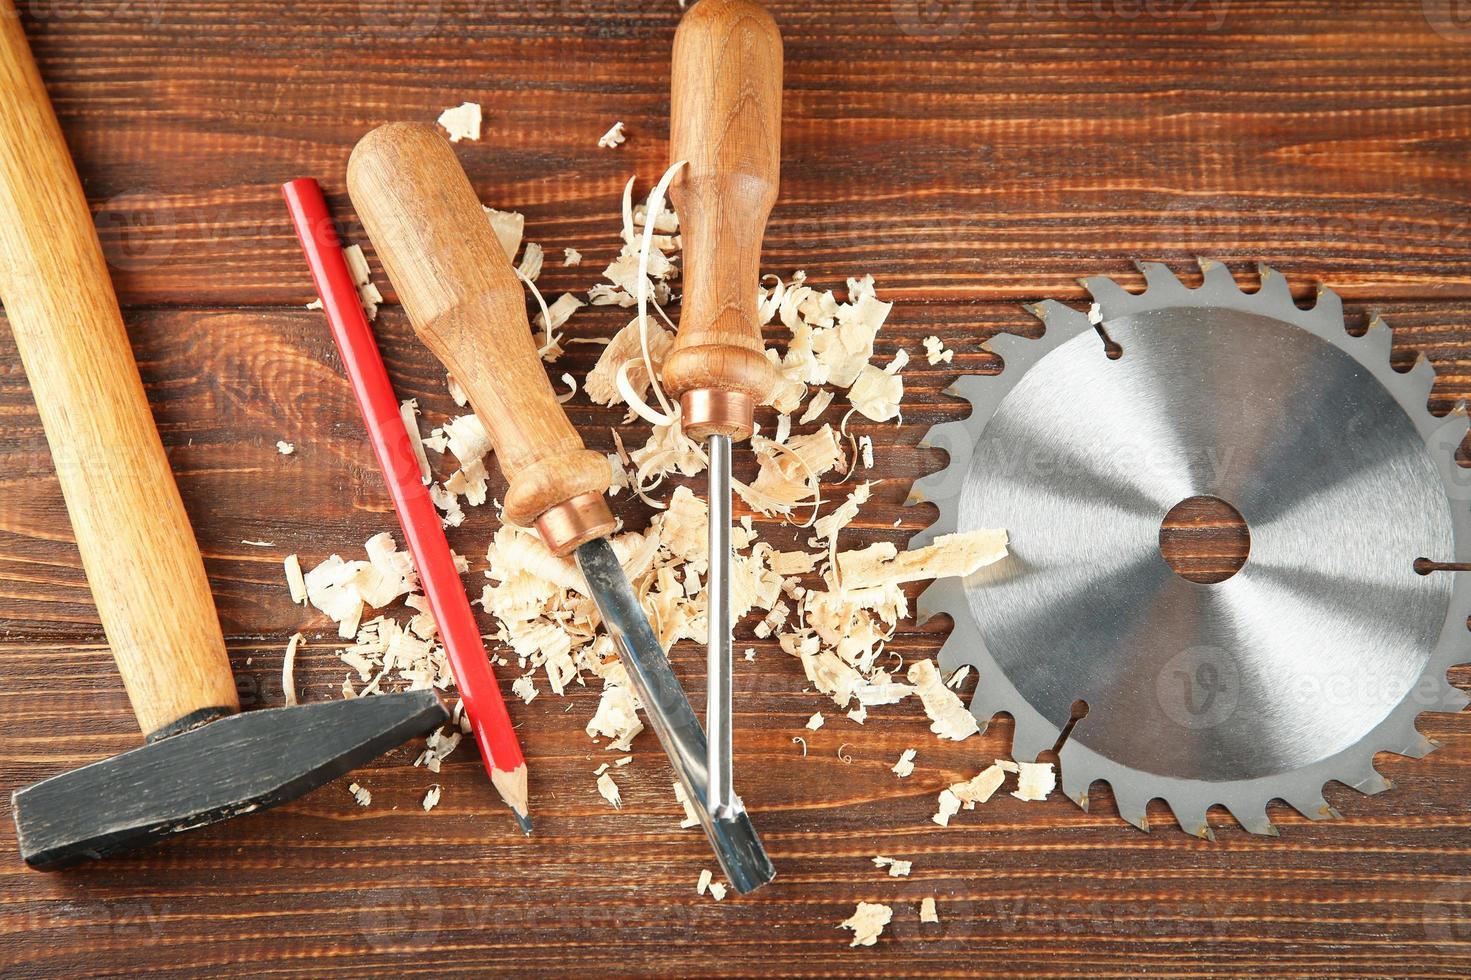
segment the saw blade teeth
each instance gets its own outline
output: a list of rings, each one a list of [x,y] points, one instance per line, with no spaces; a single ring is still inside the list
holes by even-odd
[[[996,355],[1003,361],[1003,372],[1006,368],[1007,363],[1013,360],[1027,345],[1034,344],[1035,340],[1013,333],[998,333],[981,344],[981,349]],[[1045,317],[1038,315],[1045,325],[1047,321]]]
[[[1048,726],[1039,719],[1024,719],[1016,716],[1012,745],[1012,755],[1017,762],[1035,762],[1040,754],[1051,750],[1056,743],[1058,732]]]
[[[1279,836],[1279,832],[1267,815],[1264,801],[1249,803],[1239,801],[1226,804],[1227,808],[1240,825],[1250,833],[1262,836]]]
[[[1323,284],[1319,283],[1316,287],[1315,303],[1311,311],[1325,326],[1341,329],[1345,328],[1343,301],[1337,292]]]
[[[1207,820],[1207,809],[1204,803],[1197,800],[1190,800],[1167,798],[1166,802],[1169,806],[1180,829],[1191,835],[1202,839],[1214,841],[1215,836]]]
[[[1089,811],[1089,793],[1091,784],[1082,774],[1080,766],[1069,766],[1064,761],[1060,766],[1059,780],[1063,793],[1085,812]]]
[[[1412,367],[1405,373],[1404,378],[1406,382],[1411,388],[1411,396],[1415,399],[1416,406],[1423,409],[1430,396],[1436,377],[1436,373],[1433,363],[1422,353],[1418,353]]]
[[[1136,261],[1135,264],[1145,279],[1147,292],[1181,293],[1185,292],[1185,287],[1166,264],[1157,262]]]
[[[1128,300],[1133,295],[1112,279],[1106,276],[1099,275],[1085,278],[1079,280],[1080,284],[1088,291],[1097,305],[1107,308]]]
[[[1459,688],[1447,682],[1438,707],[1433,710],[1445,712],[1456,713],[1465,709],[1471,702],[1471,696]]]
[[[1124,820],[1144,832],[1150,832],[1151,828],[1149,822],[1147,810],[1149,800],[1148,796],[1136,796],[1131,791],[1110,780],[1110,784],[1120,816]]]
[[[1259,306],[1269,307],[1272,311],[1296,311],[1289,284],[1285,277],[1270,266],[1259,262],[1257,267],[1261,286],[1254,295]]]
[[[1371,763],[1366,763],[1361,774],[1356,777],[1350,776],[1346,781],[1354,789],[1366,795],[1376,795],[1392,788],[1393,783],[1376,770]]]
[[[955,578],[942,578],[936,580],[922,591],[916,602],[916,616],[921,625],[938,614],[946,614],[956,618],[954,610],[963,607],[965,601],[959,580]],[[940,654],[942,668],[949,662],[954,664],[948,668],[952,670],[964,662],[969,662],[962,654],[958,645],[954,649],[951,644],[958,644],[957,637],[961,632],[958,624],[941,647]],[[923,547],[912,540],[909,548]]]
[[[1341,814],[1327,802],[1320,789],[1313,791],[1306,791],[1299,795],[1295,794],[1284,798],[1285,802],[1301,815],[1310,820],[1316,821],[1332,819],[1341,819]]]
[[[1389,364],[1392,348],[1392,333],[1386,321],[1376,313],[1372,318],[1364,335],[1360,339],[1360,343],[1368,347],[1367,357],[1372,358],[1374,363]]]
[[[1225,264],[1213,259],[1197,258],[1203,277],[1202,287],[1214,290],[1232,290],[1240,293],[1239,285],[1234,276]]]

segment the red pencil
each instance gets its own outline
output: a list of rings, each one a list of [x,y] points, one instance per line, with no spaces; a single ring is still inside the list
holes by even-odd
[[[365,316],[319,185],[310,178],[284,183],[282,191],[370,437],[447,654],[470,725],[491,780],[527,834],[531,833],[525,761],[436,511],[421,480],[419,464],[379,351]]]

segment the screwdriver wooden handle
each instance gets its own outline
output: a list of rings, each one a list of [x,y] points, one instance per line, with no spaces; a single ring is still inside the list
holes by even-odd
[[[754,407],[771,393],[775,370],[765,356],[757,310],[760,251],[766,222],[777,195],[779,178],[783,42],[771,15],[754,0],[701,0],[684,15],[674,41],[671,110],[671,159],[688,161],[670,188],[680,221],[684,263],[682,308],[675,348],[662,369],[665,388],[681,399],[685,431],[695,439],[718,433],[742,440],[752,432]]]
[[[484,210],[447,140],[425,124],[389,123],[372,131],[355,146],[347,170],[351,199],[418,336],[460,382],[489,433],[509,488],[504,501],[505,520],[523,526],[536,526],[552,551],[563,554],[614,529],[613,519],[603,495],[612,481],[607,458],[586,448],[558,402],[531,337],[523,289],[492,230]]]
[[[148,405],[85,197],[12,0],[0,0],[0,215],[0,295],[40,414],[96,607],[141,729],[154,738],[239,709],[236,689],[203,564]]]

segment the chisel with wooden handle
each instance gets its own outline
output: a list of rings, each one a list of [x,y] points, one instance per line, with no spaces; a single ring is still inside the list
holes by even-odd
[[[33,393],[99,616],[147,745],[22,788],[11,798],[20,852],[31,866],[53,870],[292,799],[448,719],[433,691],[240,713],[237,693],[205,569],[152,417],[82,188],[11,0],[0,0],[0,294]]]
[[[778,194],[783,46],[771,14],[753,0],[702,0],[684,15],[674,42],[671,103],[671,161],[684,163],[670,190],[680,222],[684,267],[680,322],[674,348],[662,367],[664,387],[679,400],[683,432],[705,442],[708,458],[709,539],[707,716],[711,806],[718,817],[742,811],[742,804],[733,787],[732,721],[733,623],[730,601],[731,445],[753,435],[755,407],[768,397],[774,383],[774,366],[766,359],[757,310],[760,252],[766,222]]]
[[[348,184],[353,203],[418,336],[462,385],[489,434],[508,487],[503,503],[506,522],[535,529],[553,554],[574,556],[647,714],[733,888],[745,894],[774,877],[774,870],[746,813],[720,820],[709,811],[705,735],[607,539],[616,526],[604,494],[611,483],[611,469],[605,456],[585,447],[554,393],[532,339],[524,293],[474,191],[448,142],[429,126],[395,123],[376,128],[359,142],[349,163]]]

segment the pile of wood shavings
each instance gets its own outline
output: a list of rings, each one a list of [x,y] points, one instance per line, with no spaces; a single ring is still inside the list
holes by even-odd
[[[762,430],[751,442],[756,478],[734,487],[750,511],[732,530],[732,605],[742,632],[771,640],[798,662],[807,681],[860,724],[874,708],[916,696],[940,739],[964,740],[979,727],[930,660],[911,664],[903,679],[878,665],[888,641],[909,612],[904,583],[971,572],[1006,555],[1006,533],[991,529],[939,537],[930,547],[904,553],[886,541],[850,551],[839,548],[840,537],[868,500],[874,483],[858,481],[839,502],[825,495],[824,479],[841,485],[872,464],[873,440],[846,432],[852,414],[877,422],[899,418],[907,353],[901,350],[886,365],[874,361],[875,340],[891,311],[871,276],[848,280],[845,297],[813,287],[801,271],[786,281],[770,275],[757,287],[763,323],[786,328],[787,342],[766,351],[779,377]],[[600,701],[585,727],[589,737],[609,750],[626,751],[644,727],[637,699],[575,564],[551,554],[534,532],[502,523],[489,540],[480,603],[493,620],[491,639],[507,652],[493,662],[517,668],[510,690],[528,704],[545,689],[560,697],[574,686],[601,683]],[[584,299],[568,292],[549,305],[535,288],[544,250],[524,241],[524,217],[487,207],[487,219],[541,311],[534,322],[543,359],[554,365],[563,353],[560,329],[584,305],[634,307],[644,291],[658,316],[634,320],[602,342],[604,350],[580,387],[590,401],[611,407],[651,391],[673,340],[673,324],[662,308],[675,298],[680,243],[677,216],[661,205],[634,207],[629,186],[623,198],[622,249]],[[705,454],[680,429],[676,410],[663,424],[645,425],[631,409],[608,458],[614,494],[627,490],[657,510],[647,527],[614,534],[611,543],[664,646],[705,639],[707,504],[676,478],[697,476],[706,466]],[[366,562],[332,556],[303,576],[293,555],[285,567],[292,596],[326,613],[352,643],[338,654],[349,667],[341,692],[349,698],[416,686],[452,689],[452,680],[409,558],[383,533],[368,540]],[[488,504],[488,433],[472,410],[421,435],[416,402],[405,402],[403,418],[419,444],[420,472],[446,525],[458,526],[469,510]],[[805,545],[783,551],[762,539],[754,514],[777,518],[806,533]],[[467,729],[457,709],[453,731],[437,733],[415,763],[436,771]],[[872,945],[888,920],[887,906],[867,906],[871,911],[853,918],[854,945]],[[598,794],[616,809],[623,798],[604,765],[596,772]],[[386,615],[363,617],[402,598],[413,614],[406,624]],[[430,454],[454,459],[453,472],[436,482]],[[838,427],[821,418],[836,399],[849,402]],[[907,749],[893,770],[901,779],[913,773],[915,749]],[[957,809],[982,795],[948,788]],[[463,390],[450,377],[448,390],[457,405],[468,406]],[[1018,798],[1033,799],[1039,784],[1024,782]],[[567,266],[581,261],[581,253],[566,247]],[[627,435],[641,428],[648,433],[641,446]],[[683,827],[697,824],[686,800]],[[638,248],[647,229],[650,247],[645,257]],[[926,343],[928,359],[937,361],[938,345]],[[819,711],[807,727],[824,723]]]

